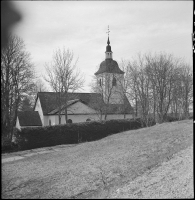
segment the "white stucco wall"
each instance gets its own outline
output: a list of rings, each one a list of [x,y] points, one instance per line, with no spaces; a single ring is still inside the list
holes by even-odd
[[[69,107],[68,110],[68,119],[71,119],[73,123],[84,122],[86,122],[87,119],[91,119],[92,121],[96,120],[100,120],[100,119],[95,110],[80,102],[77,102]],[[51,120],[51,125],[58,125],[59,123],[59,119],[58,115],[49,115],[43,116],[43,114],[40,103],[39,99],[37,99],[37,102],[35,107],[35,111],[38,111],[42,120],[43,126],[49,126],[49,120]],[[122,114],[113,114],[107,116],[107,120],[112,119],[124,119],[124,115]],[[65,115],[62,115],[61,118],[61,124],[66,124],[65,119]],[[126,119],[134,117],[132,115],[128,114],[127,116],[126,114]],[[104,121],[104,116],[102,118]]]
[[[107,120],[112,119],[124,119],[124,114],[112,114],[114,115],[109,115],[107,116]],[[133,118],[133,115],[131,114],[126,114],[125,119],[129,119]]]
[[[189,113],[193,113],[193,104],[192,104],[190,105],[189,106]]]
[[[56,125],[55,116],[56,115],[51,115],[49,116],[44,116],[45,120],[44,118],[45,122],[45,126],[49,126],[49,120],[51,120],[51,125]]]
[[[99,116],[96,114],[69,114],[68,117],[68,119],[71,119],[73,123],[86,122],[87,119],[91,119],[91,121],[100,120]],[[124,119],[124,115],[122,114],[112,114],[114,115],[109,115],[107,116],[107,120],[114,119]],[[54,116],[49,116],[48,120],[49,119],[51,119],[51,125],[57,125],[59,124],[58,115],[52,115]],[[63,114],[61,117],[61,124],[66,124],[65,121],[65,117]],[[130,119],[134,117],[130,114],[128,114],[127,116],[126,114],[126,119]],[[102,120],[104,120],[104,114],[102,117]]]
[[[34,111],[38,111],[39,114],[43,125],[44,127],[45,125],[46,124],[48,120],[45,119],[45,116],[43,116],[43,113],[41,105],[40,100],[38,97],[37,99]]]
[[[91,119],[91,121],[98,120],[99,120],[98,116],[95,114],[90,114],[86,115],[68,115],[68,119],[71,119],[73,123],[84,122],[86,122],[87,119]]]
[[[103,93],[104,101],[107,102],[108,100],[108,96],[110,95],[109,99],[109,103],[112,104],[123,104],[123,96],[121,92],[123,91],[123,87],[122,85],[124,77],[124,75],[122,74],[107,73],[103,73],[98,75],[97,76],[97,84],[100,89]],[[112,86],[113,77],[114,78],[116,78],[116,86]],[[99,82],[101,78],[102,85],[103,86],[99,86]],[[111,92],[111,96],[110,94]]]
[[[89,115],[91,114],[84,115],[80,114],[82,115],[75,115],[71,114],[73,115],[68,115],[68,119],[71,119],[73,123],[82,122],[86,122],[86,121],[89,117],[92,120],[99,120],[98,116],[96,114],[92,115],[94,114]],[[57,125],[59,124],[59,120],[58,115],[53,115],[52,118],[49,116],[50,117],[48,118],[52,120],[52,124],[50,125]],[[61,118],[61,124],[66,124],[65,119],[65,115],[62,115]]]
[[[59,116],[57,115],[47,115],[49,116],[44,116],[45,120],[46,121],[45,126],[49,126],[49,120],[51,120],[51,125],[53,126],[54,125],[58,125],[59,123]],[[61,115],[61,124],[65,124],[65,115]]]
[[[20,130],[21,130],[21,128],[18,117],[17,116],[16,123],[16,128]]]
[[[49,126],[49,120],[51,120],[51,125],[53,126],[54,125],[58,125],[59,123],[59,119],[58,115],[46,115],[48,116],[44,116],[44,120],[45,122],[44,126]],[[61,124],[65,124],[65,116],[63,115],[61,115]]]
[[[92,115],[69,115],[68,118],[71,119],[72,119],[73,123],[82,122],[86,122],[86,121],[88,118],[92,120],[92,121],[95,120],[100,120],[97,114],[92,114],[94,115],[90,114]],[[122,114],[112,114],[114,115],[109,115],[107,116],[107,120],[114,119],[124,119],[124,115]],[[127,116],[126,114],[126,119],[130,119],[134,117],[130,114],[128,114]],[[102,117],[102,120],[104,120],[104,114]]]

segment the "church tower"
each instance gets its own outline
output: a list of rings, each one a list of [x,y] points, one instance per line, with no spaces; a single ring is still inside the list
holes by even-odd
[[[109,35],[109,27],[108,29],[108,37],[105,55],[105,60],[100,63],[100,65],[99,70],[95,73],[97,80],[97,86],[100,92],[102,93],[104,101],[107,104],[123,104],[124,102],[123,88],[124,72],[119,68],[118,64],[114,59],[113,61],[113,57],[110,44]]]

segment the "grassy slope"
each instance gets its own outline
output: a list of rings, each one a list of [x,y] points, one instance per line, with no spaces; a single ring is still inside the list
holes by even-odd
[[[80,144],[74,147],[61,149],[61,151],[27,158],[19,161],[7,163],[2,165],[2,198],[64,198],[77,197],[84,198],[94,196],[101,198],[105,197],[106,191],[110,187],[115,187],[133,179],[147,170],[159,165],[164,161],[171,158],[173,154],[190,146],[193,142],[192,120],[186,120],[177,122],[160,124],[153,127],[145,128],[137,130],[129,131],[110,136],[98,141]]]
[[[111,190],[107,197],[108,198],[118,198],[141,199],[178,199],[194,198],[194,191],[193,184],[194,186],[193,169],[193,146],[191,146],[186,149],[182,150],[179,152],[173,155],[173,158],[166,162],[163,162],[162,165],[154,169],[149,170],[132,181],[124,185],[114,188],[116,190]]]

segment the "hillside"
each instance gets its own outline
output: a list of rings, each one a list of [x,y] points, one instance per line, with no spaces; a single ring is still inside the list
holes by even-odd
[[[2,197],[7,198],[86,198],[90,197],[105,198],[110,192],[142,175],[146,171],[155,169],[160,166],[162,162],[170,160],[174,154],[186,149],[192,145],[193,141],[193,120],[185,120],[183,121],[160,124],[152,127],[128,131],[107,137],[98,141],[84,143],[72,146],[63,145],[54,147],[51,151],[44,154],[37,154],[29,157],[26,151],[26,158],[19,160],[2,164]],[[25,152],[12,153],[17,155],[25,156]]]

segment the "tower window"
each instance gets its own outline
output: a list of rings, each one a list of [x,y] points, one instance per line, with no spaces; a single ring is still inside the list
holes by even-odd
[[[99,85],[101,86],[102,85],[101,78],[99,81]]]
[[[116,78],[114,77],[112,82],[112,86],[116,86],[117,85],[116,82]]]

